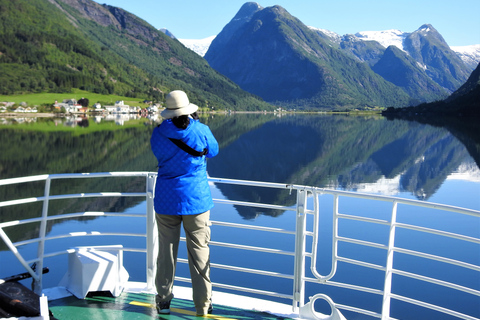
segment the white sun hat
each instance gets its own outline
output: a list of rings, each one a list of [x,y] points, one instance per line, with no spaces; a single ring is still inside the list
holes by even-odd
[[[184,91],[179,90],[175,90],[171,92],[166,96],[166,109],[161,112],[161,116],[165,119],[169,119],[177,117],[183,115],[190,115],[198,110],[198,106],[189,102],[187,95]]]

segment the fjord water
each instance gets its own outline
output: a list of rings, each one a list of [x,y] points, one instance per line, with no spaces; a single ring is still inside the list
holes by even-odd
[[[233,114],[206,116],[200,120],[210,126],[220,145],[219,156],[208,160],[208,172],[211,177],[286,183],[379,194],[429,201],[480,210],[480,159],[474,159],[463,143],[445,129],[403,120],[390,120],[376,116],[314,115]],[[0,177],[6,178],[49,173],[127,171],[156,171],[156,161],[150,151],[149,138],[155,124],[145,120],[126,121],[123,126],[110,122],[83,121],[83,126],[66,127],[74,122],[63,119],[45,119],[36,123],[11,123],[0,125],[1,138]],[[233,222],[294,230],[294,213],[220,205],[216,205],[212,212],[212,220]],[[217,184],[212,186],[213,198],[272,203],[290,206],[294,204],[296,198],[288,192],[259,188],[246,188]],[[270,257],[257,253],[243,253],[235,256],[224,254],[223,248],[212,248],[212,261],[220,264],[233,263],[249,268],[267,268],[273,263],[276,272],[292,273],[292,260]],[[138,212],[144,210],[146,204],[138,200],[120,199],[113,203],[64,202],[51,205],[51,212],[111,211],[120,212]],[[112,231],[144,232],[144,225],[131,225],[128,221],[112,223],[108,217],[93,220],[69,221],[49,226],[49,236],[67,232],[97,230],[101,225]],[[212,232],[212,240],[276,248],[285,244],[275,236],[259,236],[253,231],[234,231],[214,226]],[[479,237],[480,226],[468,219],[452,221],[450,216],[431,216],[418,212],[410,215],[423,219],[425,225]],[[132,280],[144,281],[144,259],[138,254],[126,254],[124,262]],[[0,278],[24,271],[16,263],[2,263],[13,259],[0,242]],[[0,207],[0,221],[38,216],[38,207],[16,212]],[[457,258],[480,265],[480,251],[456,252],[453,242],[437,244],[455,253]],[[91,184],[80,182],[67,193],[98,191],[110,191],[106,181]],[[480,311],[473,300],[461,297],[454,299],[450,297],[448,302],[455,308],[462,302],[468,314],[479,316]],[[37,189],[14,188],[0,189],[1,199],[10,199],[26,192],[42,195],[42,186]],[[325,291],[341,303],[354,305],[357,298],[337,288],[328,287]],[[342,204],[342,210],[380,210],[382,204],[372,203],[367,205],[351,200]],[[330,210],[324,210],[322,228],[326,230],[321,249],[328,256]],[[291,293],[291,281],[275,280],[268,284],[268,290]],[[457,280],[479,289],[480,280],[476,274],[456,274]],[[221,270],[214,270],[212,276],[214,282],[231,283],[231,276]],[[47,286],[56,285],[63,274],[50,273],[43,278]],[[430,268],[436,272],[450,274],[455,271],[440,268],[437,264],[422,264],[420,268]],[[262,281],[253,276],[245,283],[243,279],[234,284],[242,286],[256,286]],[[11,235],[14,241],[21,241],[25,234],[36,232],[35,225],[33,230],[21,230]],[[59,257],[52,260],[50,267],[63,269],[67,258]],[[366,274],[363,281],[372,282],[381,289],[381,279],[375,275]],[[317,262],[320,273],[329,273],[327,257],[324,262]],[[180,263],[177,274],[188,278],[188,267]],[[377,308],[379,300],[362,297],[362,301]],[[132,192],[142,181],[123,183]],[[400,259],[398,263],[419,266],[416,260]],[[347,266],[339,276],[348,282],[350,271]],[[415,284],[398,285],[400,291],[411,291]],[[425,243],[435,251],[436,239],[424,239]],[[375,253],[362,252],[376,261],[383,258]],[[415,238],[405,234],[404,239],[406,247]],[[342,250],[355,254],[356,248],[346,245]],[[361,232],[381,235],[383,231],[372,229]],[[24,247],[21,253],[36,252],[36,248]],[[121,243],[127,247],[136,247],[135,240],[130,243]],[[409,319],[421,319],[422,316],[407,315]],[[105,244],[112,244],[113,239],[104,239]],[[186,258],[186,252],[181,250],[180,257]],[[360,232],[347,226],[348,232]],[[446,299],[439,294],[439,301]],[[59,190],[67,186],[58,185]]]

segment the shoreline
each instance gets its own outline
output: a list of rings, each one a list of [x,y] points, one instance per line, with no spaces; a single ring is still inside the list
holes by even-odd
[[[11,117],[55,117],[57,116],[62,117],[66,115],[62,113],[61,114],[49,113],[33,113],[29,112],[23,113],[15,113],[9,112],[11,113],[0,113],[0,117],[10,118]]]
[[[380,111],[324,111],[280,111],[282,112],[274,111],[235,111],[201,111],[198,113],[205,114],[220,115],[243,114],[279,114],[283,115],[294,114],[302,114],[306,115],[311,114],[331,114],[358,115],[373,115],[377,114],[381,115]],[[10,118],[21,117],[25,118],[42,117],[44,118],[49,117],[55,117],[76,116],[87,116],[94,115],[91,113],[68,113],[70,114],[62,113],[31,113],[27,112],[23,113],[8,112],[4,113],[0,113],[0,118]]]

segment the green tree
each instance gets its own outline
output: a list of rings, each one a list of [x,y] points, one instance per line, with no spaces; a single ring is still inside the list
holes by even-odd
[[[78,100],[78,103],[83,107],[85,108],[89,106],[89,99],[85,98],[82,97],[82,98]]]

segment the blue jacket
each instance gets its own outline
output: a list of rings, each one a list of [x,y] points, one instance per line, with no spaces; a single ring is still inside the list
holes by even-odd
[[[197,120],[190,119],[190,125],[184,130],[177,128],[170,119],[163,121],[160,126],[155,128],[150,141],[152,150],[158,161],[158,176],[156,182],[154,201],[154,207],[157,214],[176,215],[189,215],[202,213],[211,209],[213,205],[210,189],[207,179],[206,164],[206,158],[210,158],[218,154],[219,147],[216,140],[208,127]],[[200,151],[208,147],[207,156],[195,157],[182,150],[167,138],[180,139],[195,150]]]

